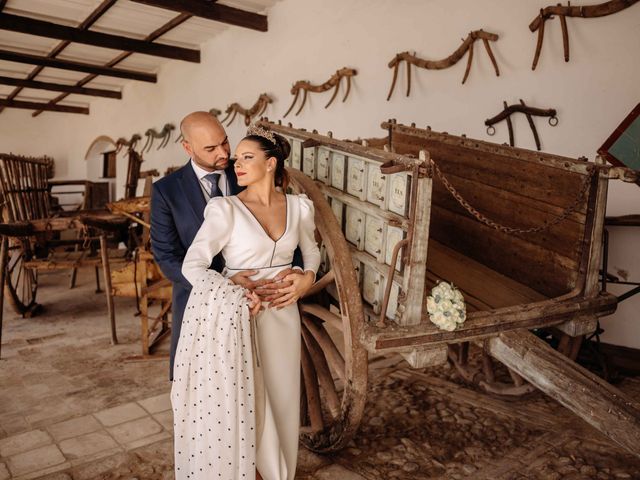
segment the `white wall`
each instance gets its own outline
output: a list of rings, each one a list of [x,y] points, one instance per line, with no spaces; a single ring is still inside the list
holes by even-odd
[[[123,100],[93,99],[90,117],[47,113],[33,119],[28,111],[8,110],[0,115],[0,150],[26,154],[54,156],[58,178],[85,176],[84,154],[97,135],[126,136],[178,120],[195,109],[224,108],[234,100],[249,107],[261,92],[267,92],[276,100],[265,112],[272,119],[281,118],[292,100],[289,90],[295,80],[325,81],[337,68],[347,66],[359,69],[350,98],[343,104],[338,99],[328,110],[323,108],[331,93],[310,97],[304,111],[293,120],[295,126],[333,132],[336,137],[381,136],[380,121],[394,117],[403,123],[415,122],[420,126],[431,125],[434,129],[488,140],[483,122],[501,110],[503,100],[513,104],[521,98],[531,105],[557,108],[560,124],[553,129],[542,118],[536,121],[545,151],[569,156],[594,158],[596,149],[639,100],[640,4],[612,16],[595,19],[568,19],[571,45],[571,62],[564,63],[559,20],[547,21],[544,46],[537,71],[530,71],[537,36],[528,30],[528,24],[547,0],[510,1],[440,0],[283,0],[270,9],[268,34],[232,27],[202,46],[202,63],[168,62],[159,73],[157,85],[132,82],[125,87]],[[468,83],[461,85],[466,59],[449,69],[438,71],[414,70],[411,98],[404,97],[405,71],[402,67],[392,101],[385,101],[392,76],[386,64],[397,52],[409,50],[431,60],[448,56],[470,31],[481,28],[501,35],[492,46],[502,74],[496,77],[484,48],[478,43]],[[604,320],[605,341],[640,348],[640,323],[637,318],[640,296],[622,304],[619,313]],[[640,279],[640,259],[636,248],[639,231],[613,229],[612,234],[611,271],[626,270],[631,278]],[[607,214],[639,213],[640,188],[612,181]],[[144,168],[164,168],[186,162],[180,147],[172,143],[166,149],[146,154]],[[515,120],[516,145],[527,148],[536,148],[524,116]],[[233,143],[243,136],[244,126],[239,118],[227,129]],[[509,141],[505,123],[498,125],[495,142]],[[121,193],[125,175],[120,167],[118,183]]]

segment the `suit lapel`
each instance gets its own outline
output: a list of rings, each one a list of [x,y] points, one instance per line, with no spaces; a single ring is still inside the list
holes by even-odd
[[[203,215],[206,203],[199,181],[192,167],[190,162],[182,168],[182,174],[180,184],[184,194],[187,199],[189,204],[200,224],[202,223],[204,218]]]

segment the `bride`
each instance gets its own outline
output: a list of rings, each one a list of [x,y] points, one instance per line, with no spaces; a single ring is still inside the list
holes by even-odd
[[[293,480],[297,462],[300,392],[300,323],[296,292],[305,292],[313,283],[321,257],[314,236],[314,210],[312,202],[305,196],[284,194],[288,178],[283,164],[290,151],[290,146],[284,137],[253,125],[237,147],[234,168],[240,185],[247,188],[236,196],[213,198],[206,207],[204,221],[185,257],[181,273],[194,286],[186,308],[176,355],[171,396],[174,415],[175,465],[176,479],[244,479]],[[256,294],[232,283],[228,278],[243,270],[256,270],[253,280],[270,278],[284,268],[290,267],[296,246],[300,247],[305,268],[304,275],[292,274],[285,280],[296,283],[289,293],[271,304],[264,303]],[[221,274],[208,269],[212,259],[219,251],[224,255],[226,266]]]

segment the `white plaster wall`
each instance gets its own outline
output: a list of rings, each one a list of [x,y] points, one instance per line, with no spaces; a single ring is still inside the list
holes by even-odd
[[[28,111],[7,110],[0,115],[0,150],[26,154],[54,156],[58,178],[86,177],[84,154],[97,135],[126,136],[171,122],[177,125],[181,117],[194,109],[224,108],[234,100],[249,107],[261,92],[267,92],[276,100],[265,112],[272,119],[281,118],[291,102],[290,87],[299,78],[322,83],[338,68],[348,66],[359,69],[350,98],[344,105],[337,100],[327,111],[323,108],[331,93],[310,97],[304,111],[293,120],[295,126],[333,132],[336,137],[381,136],[380,122],[388,118],[488,140],[483,121],[501,110],[503,100],[513,104],[521,98],[531,105],[557,108],[560,124],[553,129],[543,120],[536,121],[545,151],[576,157],[584,155],[593,160],[597,148],[639,100],[640,4],[618,14],[597,19],[569,19],[571,62],[564,63],[559,20],[547,22],[543,52],[536,72],[530,69],[537,36],[528,30],[528,24],[548,0],[456,0],[322,0],[283,0],[270,9],[268,34],[233,27],[202,46],[202,64],[170,61],[161,68],[156,85],[132,82],[125,87],[122,101],[95,99],[91,104],[90,117],[47,113],[33,119]],[[461,85],[466,59],[449,69],[438,71],[414,70],[411,98],[404,97],[405,71],[402,67],[392,101],[385,101],[392,74],[386,63],[399,51],[412,50],[422,57],[436,59],[450,55],[469,31],[481,28],[501,35],[492,46],[502,74],[497,78],[482,44],[476,45],[474,62],[467,84]],[[618,313],[604,320],[605,341],[640,348],[639,296],[622,304]],[[640,260],[637,250],[639,231],[612,229],[611,271],[626,270],[630,278],[640,279]],[[640,189],[634,185],[611,182],[607,214],[639,213]],[[186,158],[178,145],[171,143],[167,149],[146,153],[144,169],[184,164]],[[536,148],[524,117],[515,119],[516,145],[527,148]],[[239,118],[228,130],[233,145],[242,135],[245,127]],[[507,126],[500,123],[493,141],[508,142]],[[125,172],[119,161],[118,195],[122,195]]]

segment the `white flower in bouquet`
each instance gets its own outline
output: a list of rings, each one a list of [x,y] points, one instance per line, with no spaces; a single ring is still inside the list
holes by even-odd
[[[427,310],[429,314],[430,321],[440,328],[449,331],[453,331],[466,320],[466,308],[463,295],[460,291],[451,284],[446,282],[439,282],[432,290],[430,295],[427,298]]]

